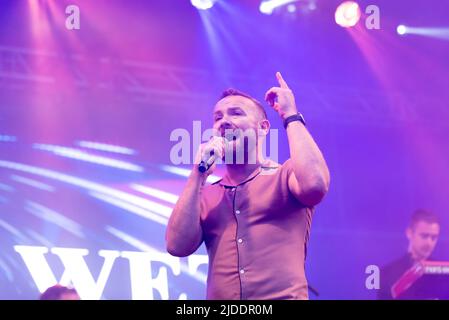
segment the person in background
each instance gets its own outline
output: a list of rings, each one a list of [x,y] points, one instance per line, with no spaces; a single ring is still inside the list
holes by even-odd
[[[80,298],[77,292],[74,288],[69,288],[58,284],[51,287],[50,287],[44,292],[40,295],[40,300],[80,300]]]
[[[405,255],[382,268],[380,272],[380,287],[377,298],[381,300],[389,300],[393,299],[391,289],[395,282],[410,268],[416,263],[426,260],[432,260],[431,257],[437,243],[440,232],[440,224],[438,216],[428,210],[419,209],[414,212],[410,220],[408,228],[406,230],[406,236],[408,240],[408,250]],[[413,291],[413,286],[407,293],[407,298],[412,299],[419,293]]]

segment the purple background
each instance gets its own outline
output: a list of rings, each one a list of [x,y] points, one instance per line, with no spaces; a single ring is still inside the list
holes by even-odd
[[[257,0],[226,1],[201,14],[187,1],[103,1],[21,1],[2,1],[0,16],[0,135],[16,136],[16,141],[0,141],[0,159],[52,169],[118,188],[126,188],[131,183],[140,183],[179,195],[186,179],[160,170],[163,164],[170,165],[170,132],[177,128],[191,129],[193,120],[202,120],[203,129],[211,124],[211,109],[222,90],[230,86],[243,90],[262,100],[266,90],[276,84],[274,73],[280,70],[295,94],[298,108],[305,115],[309,129],[325,156],[331,172],[331,190],[317,209],[312,229],[307,268],[310,285],[320,292],[319,299],[372,299],[376,292],[365,288],[365,267],[372,264],[382,265],[404,253],[407,245],[404,232],[410,215],[416,208],[426,208],[440,215],[442,222],[441,238],[435,253],[438,258],[449,260],[449,199],[447,185],[449,181],[449,40],[414,35],[398,36],[395,31],[398,24],[425,27],[448,27],[449,2],[442,0],[358,1],[363,9],[372,3],[380,7],[381,30],[366,30],[363,20],[351,31],[335,25],[334,12],[340,1],[316,1],[317,10],[289,14],[284,8],[269,16],[260,14]],[[101,202],[75,187],[0,167],[0,182],[13,187],[15,191],[0,190],[0,219],[21,231],[34,230],[57,246],[117,250],[136,250],[105,232],[104,225],[114,225],[159,249],[164,250],[164,227]],[[43,245],[31,237],[19,239],[0,226],[0,258],[11,274],[0,270],[0,299],[34,299],[39,294],[21,258],[13,249],[14,245]],[[138,151],[133,156],[107,155],[119,159],[132,162],[145,168],[144,172],[129,172],[56,156],[32,147],[34,143],[74,147],[79,139],[124,146]],[[40,203],[82,224],[86,232],[85,238],[77,238],[54,225],[31,216],[24,209],[28,200]],[[120,262],[105,290],[105,299],[130,299],[127,263]],[[169,275],[171,290],[182,288],[193,298],[204,298],[204,285]],[[65,27],[64,8],[69,4],[79,5],[81,12],[81,29],[69,31]],[[287,140],[278,115],[267,107],[270,122],[280,131],[279,161],[288,158]],[[12,179],[13,174],[45,182],[55,187],[57,195],[24,185]],[[94,271],[101,267],[101,260],[88,262]]]

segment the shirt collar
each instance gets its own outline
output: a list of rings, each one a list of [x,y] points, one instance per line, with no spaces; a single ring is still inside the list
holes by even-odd
[[[224,187],[232,188],[243,185],[257,177],[259,174],[272,171],[278,168],[279,164],[271,160],[267,160],[259,167],[252,172],[245,180],[240,183],[236,185],[232,184],[228,179],[228,176],[226,175],[221,179],[214,183],[214,184],[218,184]]]

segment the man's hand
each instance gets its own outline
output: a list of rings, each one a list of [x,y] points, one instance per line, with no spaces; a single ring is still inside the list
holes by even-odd
[[[292,115],[297,114],[297,110],[293,93],[283,78],[279,71],[275,74],[279,84],[279,87],[273,87],[268,90],[265,95],[265,99],[276,112],[278,112],[282,119],[286,119],[288,117]]]
[[[194,171],[197,172],[198,170],[198,166],[201,161],[208,161],[206,165],[210,166],[208,170],[201,175],[205,178],[211,174],[212,174],[216,167],[215,158],[223,159],[225,150],[225,143],[224,138],[215,136],[213,136],[208,142],[201,144],[199,148],[195,157],[194,166]],[[216,155],[216,157],[211,157],[212,150]]]

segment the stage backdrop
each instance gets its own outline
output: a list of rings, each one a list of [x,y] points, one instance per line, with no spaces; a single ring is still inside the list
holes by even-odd
[[[299,110],[304,114],[308,128],[324,154],[331,172],[331,190],[315,212],[307,260],[307,270],[312,299],[372,299],[377,291],[365,285],[371,266],[380,266],[406,252],[405,231],[410,213],[422,207],[441,215],[442,235],[434,256],[449,260],[448,217],[449,146],[448,39],[409,35],[401,38],[395,31],[399,23],[421,26],[447,27],[447,1],[375,1],[380,10],[380,30],[367,30],[363,18],[354,29],[344,29],[334,23],[334,10],[341,1],[297,1],[295,11],[282,8],[267,16],[259,12],[260,1],[218,1],[212,9],[200,12],[187,1],[151,1],[5,1],[0,6],[0,299],[37,299],[41,291],[58,282],[74,285],[83,299],[204,299],[208,261],[204,245],[191,257],[177,258],[166,253],[164,239],[167,221],[192,165],[180,163],[179,142],[183,142],[182,156],[190,162],[205,130],[212,125],[212,109],[224,88],[235,87],[262,101],[266,90],[276,85],[275,72],[280,70],[294,92]],[[272,131],[267,144],[267,155],[282,164],[289,156],[287,139],[278,115],[266,105]],[[67,6],[76,5],[80,16],[79,30],[67,28]],[[218,179],[224,168],[219,168],[211,180]],[[359,1],[362,11],[371,3]]]

